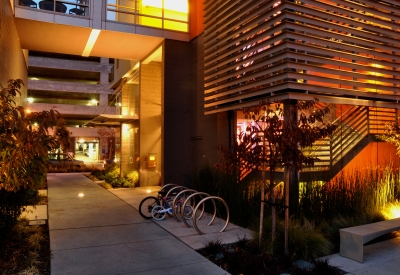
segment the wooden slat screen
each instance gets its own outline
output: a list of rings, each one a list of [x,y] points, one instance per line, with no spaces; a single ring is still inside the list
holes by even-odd
[[[228,109],[234,110],[251,101],[257,102],[262,98],[286,92],[294,93],[325,94],[333,97],[360,98],[367,100],[397,103],[400,90],[400,1],[390,0],[365,0],[361,1],[351,0],[310,0],[304,1],[286,0],[256,1],[205,1],[204,58],[205,75],[204,100],[205,113],[213,113]]]

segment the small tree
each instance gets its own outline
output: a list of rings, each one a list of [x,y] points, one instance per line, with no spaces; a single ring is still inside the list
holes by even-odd
[[[22,206],[26,205],[27,194],[25,190],[31,190],[36,191],[41,184],[45,181],[47,173],[47,153],[58,146],[56,141],[48,132],[48,128],[54,126],[56,121],[56,113],[52,111],[34,112],[27,115],[24,108],[15,104],[14,98],[20,94],[20,89],[23,84],[22,80],[8,80],[8,87],[0,89],[0,198],[0,230],[7,223],[14,220],[19,216]]]
[[[71,144],[70,137],[70,132],[68,129],[66,125],[66,121],[62,118],[59,118],[55,127],[54,133],[53,135],[55,139],[60,145],[61,148],[64,153],[69,150]],[[59,159],[59,154],[58,157]]]
[[[265,182],[265,168],[268,167],[270,172],[269,187],[269,202],[272,206],[272,230],[271,235],[273,241],[275,237],[276,215],[274,189],[277,185],[274,180],[275,171],[277,167],[285,167],[287,177],[289,170],[294,169],[302,170],[303,164],[309,165],[313,165],[317,159],[303,154],[302,148],[310,146],[317,140],[331,134],[336,127],[333,125],[324,122],[323,117],[330,111],[330,107],[317,108],[315,104],[317,100],[300,102],[294,105],[287,102],[271,102],[267,100],[260,102],[258,106],[244,109],[245,118],[250,120],[245,132],[241,132],[230,148],[225,147],[221,145],[218,147],[221,153],[221,158],[217,168],[227,171],[239,171],[251,168],[258,172],[261,167],[261,201],[265,200],[264,190]],[[289,187],[288,176],[285,180],[285,219],[288,223],[288,215],[289,199],[288,195]],[[262,202],[260,212],[260,243],[262,238],[262,229],[264,208]],[[285,253],[287,253],[287,228],[285,228]]]
[[[25,109],[21,106],[15,106],[14,98],[21,93],[19,91],[23,84],[22,80],[8,80],[8,88],[3,88],[0,92],[0,189],[4,188],[9,191],[15,191],[24,188],[29,188],[34,189],[38,184],[38,177],[42,178],[47,172],[47,152],[57,147],[57,143],[55,139],[49,135],[48,128],[53,127],[56,121],[56,114],[53,110],[40,112],[33,112],[26,116]]]
[[[396,154],[399,155],[400,155],[400,128],[398,124],[394,122],[390,123],[388,123],[384,125],[385,129],[384,130],[384,134],[376,136],[380,139],[389,143],[393,144],[396,148]]]

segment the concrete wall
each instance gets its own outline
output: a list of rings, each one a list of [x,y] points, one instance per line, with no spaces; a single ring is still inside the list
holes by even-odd
[[[20,44],[18,35],[13,18],[13,13],[10,2],[9,0],[0,0],[0,85],[6,88],[8,79],[22,79],[26,86],[27,78],[27,67],[25,58]],[[26,95],[26,87],[24,86],[21,91],[24,97]],[[19,106],[24,104],[22,102],[18,101]]]
[[[164,142],[163,146],[164,150],[164,184],[173,183],[181,185],[186,184],[189,178],[190,170],[191,149],[190,144],[190,117],[191,107],[190,98],[192,91],[191,74],[193,58],[191,51],[191,43],[169,40],[165,40],[164,47],[164,94],[163,98],[164,130]]]
[[[140,70],[140,112],[139,116],[140,120],[139,132],[140,140],[140,186],[146,186],[159,185],[163,167],[161,165],[163,157],[161,148],[162,132],[161,134],[162,124],[162,105],[161,101],[162,95],[162,74],[163,72],[162,63],[158,62],[151,62],[148,64],[142,64]],[[156,154],[157,158],[156,167],[151,169],[147,167],[148,154]]]
[[[44,68],[55,69],[60,69],[74,71],[100,72],[110,72],[112,65],[110,65],[107,58],[101,58],[101,63],[94,62],[90,61],[84,61],[63,59],[46,57],[33,56],[29,56],[29,66],[32,67]],[[108,74],[106,78],[108,80]],[[108,84],[108,82],[104,84]]]
[[[58,111],[61,115],[81,115],[96,116],[96,114],[115,114],[116,107],[111,107],[103,108],[100,106],[89,106],[79,105],[57,104],[37,103],[35,104],[27,104],[27,109],[35,112],[39,112],[45,110],[50,110],[52,109]]]
[[[393,163],[394,167],[398,167],[399,163],[399,157],[396,153],[396,147],[389,143],[381,141],[375,141],[370,143],[358,154],[344,167],[343,166],[342,172],[350,174],[355,171],[361,171],[367,167],[374,167],[379,166],[384,169],[388,164]]]
[[[205,165],[213,166],[218,160],[217,144],[222,144],[227,145],[229,140],[228,113],[224,112],[219,114],[204,115],[204,70],[203,35],[200,35],[191,41],[191,56],[193,57],[191,71],[190,82],[192,83],[191,104],[190,134],[191,150],[191,158],[192,160],[191,171],[196,172]]]

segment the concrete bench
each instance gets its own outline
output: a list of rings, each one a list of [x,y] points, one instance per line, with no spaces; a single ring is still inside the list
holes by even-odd
[[[380,236],[400,229],[400,218],[374,223],[358,226],[348,228],[340,229],[340,255],[357,261],[363,263],[363,248],[364,244]]]

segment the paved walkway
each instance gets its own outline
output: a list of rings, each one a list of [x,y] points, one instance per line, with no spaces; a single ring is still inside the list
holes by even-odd
[[[194,250],[202,247],[207,241],[218,239],[225,243],[231,243],[245,235],[251,238],[251,232],[242,228],[229,224],[225,232],[219,233],[220,224],[209,228],[207,234],[199,236],[193,228],[187,228],[182,222],[178,223],[172,217],[161,221],[146,220],[141,217],[136,209],[143,198],[150,195],[156,195],[159,187],[105,190],[81,174],[48,174],[48,213],[52,256],[51,263],[51,275],[75,274],[84,275],[142,274],[149,275],[187,274],[228,275],[225,271],[206,259]],[[338,254],[328,256],[330,264],[338,267],[352,275],[390,275],[399,274],[400,266],[400,237],[364,247],[364,262],[360,263],[343,257]],[[43,218],[40,213],[36,212],[33,219]]]
[[[86,275],[136,274],[162,275],[173,274],[197,274],[218,275],[227,274],[226,272],[196,252],[193,248],[200,248],[208,239],[225,238],[223,242],[235,242],[240,234],[249,236],[249,231],[231,225],[227,227],[227,232],[219,233],[212,233],[200,236],[193,229],[183,228],[183,223],[178,223],[172,218],[157,222],[150,220],[143,219],[135,208],[143,197],[150,195],[142,188],[113,190],[110,192],[104,189],[81,174],[48,174],[48,212],[50,236],[50,244],[52,253],[51,270],[51,275],[72,274]],[[153,188],[149,192],[154,194],[159,188]],[[160,226],[166,227],[168,231]]]
[[[329,263],[347,272],[348,275],[396,275],[400,274],[400,238],[391,239],[370,245],[364,247],[364,259],[363,263],[360,263],[351,259],[343,257],[338,254],[327,256]]]

